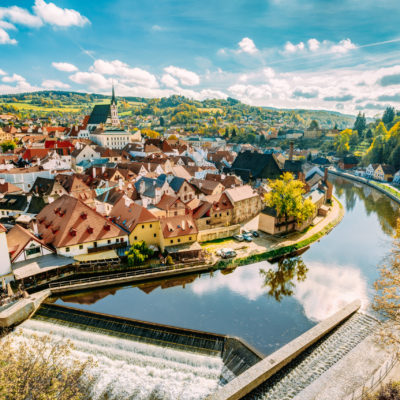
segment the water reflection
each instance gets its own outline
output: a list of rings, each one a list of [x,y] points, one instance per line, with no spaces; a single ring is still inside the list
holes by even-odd
[[[295,281],[300,282],[304,281],[307,275],[308,269],[301,257],[294,257],[292,258],[286,258],[278,261],[276,266],[268,269],[260,269],[260,273],[264,278],[263,286],[267,289],[267,294],[279,302],[286,296],[292,296],[295,288]]]

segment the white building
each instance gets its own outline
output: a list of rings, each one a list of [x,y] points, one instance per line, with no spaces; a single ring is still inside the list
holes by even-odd
[[[113,149],[122,149],[128,144],[136,140],[137,135],[127,131],[120,129],[113,129],[109,128],[105,130],[98,130],[91,132],[90,136],[90,140],[102,147]]]

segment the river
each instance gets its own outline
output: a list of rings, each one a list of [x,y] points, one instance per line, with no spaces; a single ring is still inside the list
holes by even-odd
[[[55,301],[60,304],[137,319],[237,336],[241,337],[265,354],[269,354],[304,332],[351,300],[359,298],[363,301],[363,308],[367,309],[373,294],[372,284],[378,275],[377,267],[390,251],[391,239],[399,212],[398,205],[377,191],[364,185],[347,181],[339,177],[332,177],[335,195],[345,207],[345,216],[341,223],[328,235],[323,238],[300,257],[272,265],[266,262],[240,267],[230,273],[219,272],[171,279],[139,285],[99,290],[66,296]]]

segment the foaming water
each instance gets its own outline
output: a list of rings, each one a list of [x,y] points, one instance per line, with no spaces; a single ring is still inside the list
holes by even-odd
[[[19,328],[22,332],[22,337],[26,340],[30,340],[32,334],[41,335],[49,334],[55,339],[69,339],[74,345],[72,356],[83,360],[91,356],[98,364],[91,370],[91,374],[95,379],[93,398],[95,400],[105,391],[109,394],[111,399],[136,399],[140,400],[155,399],[185,399],[192,400],[202,399],[217,389],[223,366],[223,362],[221,358],[186,352],[133,341],[78,329],[73,327],[36,320],[27,320]]]

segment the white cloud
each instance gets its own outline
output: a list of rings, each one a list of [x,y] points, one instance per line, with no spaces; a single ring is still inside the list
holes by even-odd
[[[4,70],[0,69],[0,75],[6,75],[7,74]]]
[[[47,3],[43,0],[35,0],[35,4],[33,8],[34,12],[45,22],[51,25],[56,26],[64,27],[75,26],[79,26],[81,27],[91,22],[85,17],[81,15],[78,11],[71,9],[61,8],[57,6],[53,3]]]
[[[199,84],[200,82],[200,76],[195,73],[186,69],[177,67],[171,65],[171,66],[164,68],[164,71],[174,77],[178,79],[182,85],[189,86],[194,86]]]
[[[253,40],[247,37],[244,37],[238,44],[239,48],[239,52],[242,52],[250,54],[255,54],[259,51],[258,50],[253,41]]]
[[[166,29],[161,26],[157,25],[153,25],[151,28],[152,31],[156,31],[156,32],[160,31],[164,31]]]
[[[285,43],[284,51],[287,53],[293,53],[297,52],[302,51],[305,49],[305,46],[303,42],[301,42],[295,45],[289,41]]]
[[[156,77],[152,74],[145,70],[140,68],[131,68],[129,65],[118,60],[111,61],[111,62],[99,59],[94,62],[94,63],[90,70],[90,71],[105,75],[113,75],[119,77],[121,82],[129,84],[129,83],[152,88],[158,88],[158,83]]]
[[[313,52],[318,50],[320,47],[320,43],[317,39],[313,38],[312,38],[307,41],[307,42],[309,50]]]
[[[70,85],[69,85],[57,80],[44,80],[42,83],[42,87],[48,89],[66,89],[70,88]]]
[[[78,68],[74,65],[69,63],[63,62],[52,62],[52,66],[55,68],[60,71],[69,72],[74,72],[78,70]]]
[[[0,28],[11,30],[16,30],[15,24],[14,26],[12,23],[6,21],[0,20]]]
[[[20,75],[14,73],[12,76],[6,76],[2,78],[2,81],[7,83],[18,82],[24,82],[26,81],[25,78]]]
[[[11,39],[8,33],[2,28],[0,28],[0,44],[17,44],[17,42],[15,39]]]
[[[71,81],[83,85],[87,85],[90,89],[94,91],[99,90],[110,90],[112,83],[111,79],[107,79],[102,75],[96,72],[77,72],[69,77]]]
[[[169,74],[164,74],[161,79],[161,81],[165,86],[170,87],[177,87],[179,83],[177,79],[176,79],[172,76]]]
[[[9,7],[0,7],[0,20],[6,19],[14,23],[26,26],[33,27],[39,27],[43,25],[43,21],[36,15],[32,14],[26,9],[15,6]]]
[[[338,44],[330,46],[329,51],[333,53],[337,53],[342,54],[346,53],[351,50],[356,49],[357,46],[349,39],[343,39],[345,40],[341,40]]]

